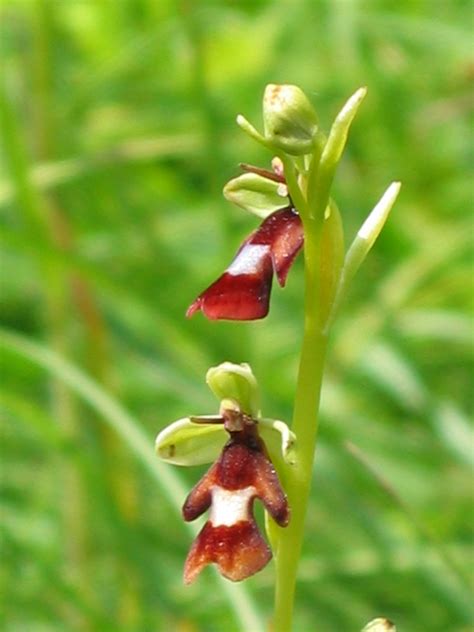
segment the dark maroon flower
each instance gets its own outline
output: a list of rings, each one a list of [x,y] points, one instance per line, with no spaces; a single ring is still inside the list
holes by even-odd
[[[188,318],[200,309],[208,319],[253,320],[265,317],[268,313],[273,274],[276,274],[280,286],[284,287],[289,269],[303,244],[303,229],[300,217],[295,209],[290,205],[270,214],[262,223],[244,242],[227,270],[191,304],[186,313]]]
[[[210,508],[209,518],[191,547],[185,563],[184,580],[186,584],[192,583],[207,564],[215,563],[222,575],[233,581],[240,581],[261,570],[272,557],[271,550],[261,535],[254,518],[252,509],[254,498],[259,498],[274,520],[281,526],[287,526],[289,519],[289,509],[286,497],[281,487],[275,470],[267,454],[264,443],[258,434],[257,425],[252,418],[239,411],[223,411],[224,428],[230,433],[230,438],[218,459],[188,495],[183,507],[183,516],[186,521],[192,521]]]

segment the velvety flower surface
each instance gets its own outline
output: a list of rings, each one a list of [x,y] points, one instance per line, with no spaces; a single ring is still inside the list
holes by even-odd
[[[244,242],[230,265],[221,276],[195,299],[185,314],[189,317],[200,309],[208,319],[253,320],[265,317],[268,313],[273,274],[276,274],[279,283],[283,288],[291,266],[303,244],[303,229],[300,217],[292,205],[271,213],[262,223]]]
[[[166,462],[184,466],[212,463],[211,467],[196,485],[185,500],[182,512],[185,521],[192,521],[209,509],[208,520],[192,545],[185,564],[184,583],[192,583],[207,564],[216,564],[222,575],[233,581],[239,581],[254,574],[266,565],[272,556],[271,550],[260,533],[253,515],[254,499],[259,499],[268,513],[279,526],[288,525],[290,513],[287,500],[274,465],[280,472],[294,464],[295,436],[284,422],[260,416],[257,381],[249,365],[225,362],[208,370],[206,376],[207,384],[220,402],[219,413],[187,417],[176,421],[161,430],[156,438],[155,447],[157,455]]]
[[[274,520],[281,526],[287,526],[289,518],[289,510],[286,497],[281,487],[275,470],[266,452],[265,446],[257,431],[257,425],[252,418],[237,411],[222,411],[225,427],[231,436],[218,459],[188,495],[183,507],[183,518],[188,521],[193,520],[209,509],[209,518],[194,542],[185,563],[184,580],[187,584],[192,582],[206,565],[215,563],[222,575],[233,581],[240,581],[261,570],[272,557],[271,550],[260,533],[254,518],[252,509],[255,498],[259,498]]]

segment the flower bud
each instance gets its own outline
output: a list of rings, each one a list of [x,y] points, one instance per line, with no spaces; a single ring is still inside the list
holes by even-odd
[[[385,618],[376,618],[370,622],[363,628],[362,632],[396,632],[396,627],[392,622]]]
[[[293,85],[282,85],[268,84],[265,90],[263,101],[263,110],[265,138],[275,146],[292,155],[299,155],[311,152],[318,125],[317,115],[311,104],[301,89]]]
[[[243,412],[255,418],[258,416],[258,388],[256,380],[249,365],[245,363],[239,364],[235,364],[228,362],[224,362],[218,366],[209,369],[206,376],[206,381],[212,391],[219,400],[227,399],[234,400],[240,407]]]
[[[229,181],[225,186],[223,192],[226,199],[240,207],[264,219],[273,212],[289,205],[288,192],[285,184],[271,180],[255,173],[246,173]]]

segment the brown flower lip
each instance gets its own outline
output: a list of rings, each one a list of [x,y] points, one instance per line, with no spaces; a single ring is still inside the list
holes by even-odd
[[[223,319],[234,320],[255,320],[265,317],[268,313],[273,274],[276,274],[280,286],[284,287],[289,270],[303,244],[303,229],[300,217],[296,210],[291,205],[271,213],[254,232],[245,240],[231,263],[223,274],[203,292],[199,295],[186,311],[186,316],[190,317],[200,309],[209,320]]]
[[[223,576],[233,581],[240,581],[261,570],[272,557],[272,552],[258,530],[252,511],[255,498],[259,498],[274,520],[281,526],[287,526],[290,515],[288,504],[274,468],[267,455],[265,446],[258,434],[256,421],[243,414],[237,415],[232,410],[232,416],[227,418],[224,411],[223,420],[230,437],[218,459],[188,495],[183,507],[183,516],[186,521],[192,521],[210,508],[209,518],[191,547],[185,563],[184,580],[186,584],[192,583],[207,564],[215,563]]]

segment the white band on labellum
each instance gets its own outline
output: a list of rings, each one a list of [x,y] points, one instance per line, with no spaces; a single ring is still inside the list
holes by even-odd
[[[261,269],[261,265],[262,259],[266,254],[270,254],[271,249],[269,245],[253,244],[246,244],[234,260],[226,270],[227,273],[233,276],[237,276],[243,274],[257,274]]]
[[[251,486],[235,490],[228,490],[217,485],[212,487],[212,501],[209,519],[213,527],[222,526],[232,526],[241,521],[248,521],[250,518],[249,507],[251,499],[256,496],[256,491],[255,487]]]

